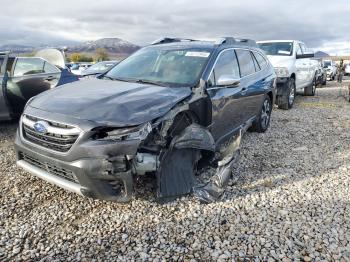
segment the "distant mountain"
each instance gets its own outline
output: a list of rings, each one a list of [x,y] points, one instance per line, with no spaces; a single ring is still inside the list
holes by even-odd
[[[107,50],[111,54],[116,54],[127,55],[132,53],[140,48],[140,46],[134,44],[119,38],[102,38],[102,39],[74,44],[72,45],[71,43],[66,45],[62,44],[56,46],[52,45],[31,46],[21,45],[6,45],[0,46],[0,51],[11,51],[15,53],[29,53],[33,51],[33,50],[37,50],[49,47],[52,48],[61,48],[65,47],[69,53],[76,52],[80,52],[93,53],[99,48],[103,48]]]
[[[68,46],[68,52],[95,52],[97,48],[102,48],[106,49],[109,53],[128,54],[132,53],[140,48],[140,46],[131,43],[127,41],[123,40],[119,38],[104,38],[94,41],[89,41],[73,46]]]
[[[315,54],[315,58],[320,58],[329,57],[329,54],[326,53],[321,51],[317,51]]]

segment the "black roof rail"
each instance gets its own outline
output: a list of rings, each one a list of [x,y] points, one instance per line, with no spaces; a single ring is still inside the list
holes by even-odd
[[[218,39],[215,42],[215,44],[219,45],[224,44],[235,44],[236,42],[235,38],[233,37],[222,37]]]
[[[215,41],[215,44],[219,45],[224,44],[237,44],[246,45],[254,47],[257,47],[257,45],[255,41],[250,39],[242,39],[231,37],[221,37]]]
[[[168,43],[181,42],[186,42],[197,41],[193,39],[178,38],[164,37],[165,38],[161,38],[151,43],[151,45],[164,44]]]
[[[241,44],[243,44],[254,47],[257,47],[257,45],[256,41],[249,39],[236,39],[236,43],[237,42]]]

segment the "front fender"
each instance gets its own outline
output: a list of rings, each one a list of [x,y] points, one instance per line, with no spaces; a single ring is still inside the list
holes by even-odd
[[[181,134],[175,137],[174,138],[171,143],[171,147],[174,148],[178,149],[191,148],[195,149],[211,151],[214,152],[215,150],[215,143],[214,139],[209,131],[204,127],[197,124],[191,124],[191,125],[184,129]]]

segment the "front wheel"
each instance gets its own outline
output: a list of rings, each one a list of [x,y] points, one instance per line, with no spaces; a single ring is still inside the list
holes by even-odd
[[[278,108],[282,109],[287,110],[292,108],[295,100],[296,93],[296,89],[295,82],[294,78],[290,78],[286,84],[286,88],[282,95],[278,95],[277,98],[277,102]]]
[[[272,103],[270,97],[267,95],[265,95],[263,103],[258,117],[253,123],[252,127],[252,131],[259,132],[257,133],[262,133],[266,131],[268,128],[270,123],[272,108]]]

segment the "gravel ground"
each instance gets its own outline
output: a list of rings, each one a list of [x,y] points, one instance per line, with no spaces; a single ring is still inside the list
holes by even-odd
[[[50,185],[15,167],[15,156],[12,146],[13,137],[16,127],[15,123],[2,123],[0,127],[0,193],[0,260],[38,260],[42,261],[141,260],[199,261],[254,260],[282,261],[301,260],[331,260],[350,261],[350,114],[350,104],[344,100],[346,89],[333,84],[326,88],[318,89],[315,97],[297,97],[295,108],[289,111],[275,110],[270,130],[264,134],[248,133],[244,139],[240,165],[222,201],[208,205],[201,205],[192,197],[186,197],[165,205],[160,205],[152,201],[151,196],[146,198],[139,195],[129,204],[119,204],[83,198]]]

